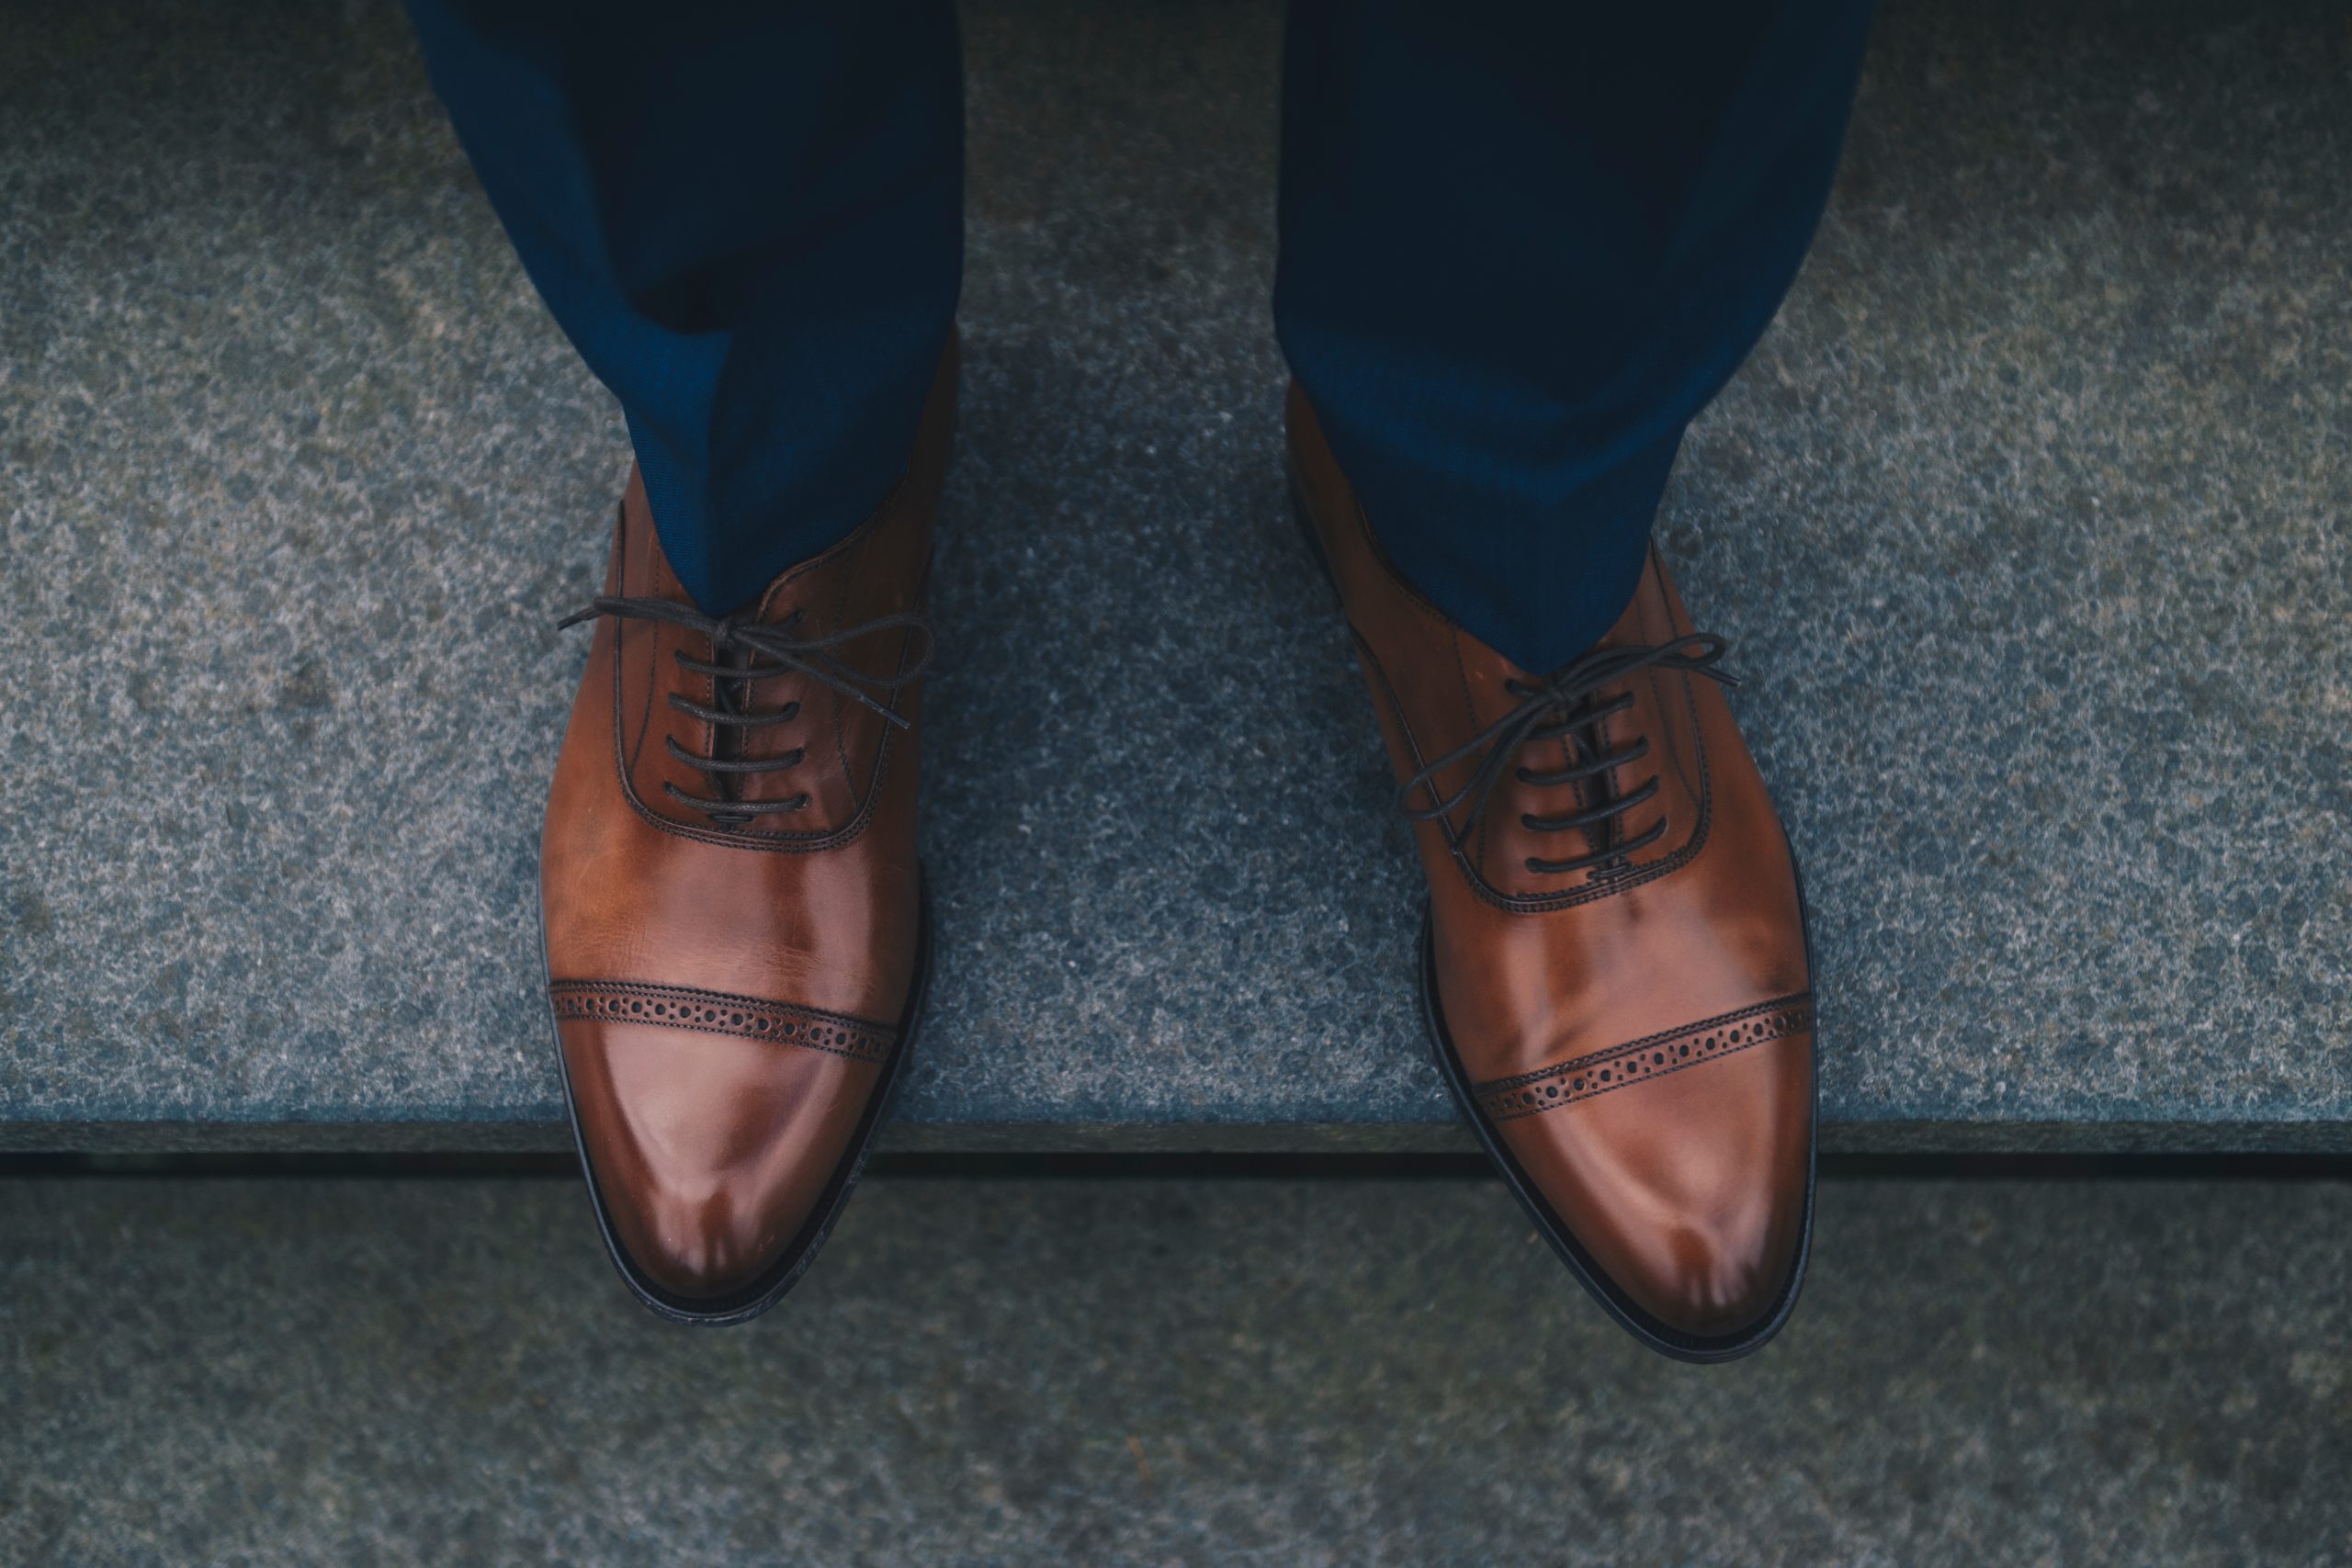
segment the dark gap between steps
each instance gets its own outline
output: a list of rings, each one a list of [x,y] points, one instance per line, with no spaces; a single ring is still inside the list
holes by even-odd
[[[1483,1157],[1474,1153],[899,1153],[877,1154],[866,1168],[868,1180],[1086,1179],[1476,1180],[1491,1176]],[[564,1153],[175,1152],[171,1153],[0,1153],[0,1178],[80,1177],[145,1179],[577,1179],[576,1157]],[[2352,1154],[2173,1153],[2039,1154],[1832,1154],[1821,1156],[1820,1175],[1824,1180],[1870,1179],[2073,1180],[2352,1180]]]

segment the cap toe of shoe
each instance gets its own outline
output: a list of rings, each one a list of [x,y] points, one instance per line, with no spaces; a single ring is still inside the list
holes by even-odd
[[[797,1252],[843,1158],[877,1077],[874,1065],[828,1053],[729,1035],[612,1021],[567,1021],[561,1027],[562,1045],[583,1148],[615,1244],[647,1282],[684,1301],[719,1301],[756,1285]]]
[[[1705,1066],[1499,1123],[1501,1137],[1540,1196],[1611,1285],[1668,1334],[1698,1341],[1733,1340],[1768,1326],[1800,1267],[1812,1170],[1811,1037],[1796,1034]]]

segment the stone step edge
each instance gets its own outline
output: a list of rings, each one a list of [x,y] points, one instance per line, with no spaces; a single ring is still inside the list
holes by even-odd
[[[1476,1147],[1466,1128],[1456,1122],[1229,1122],[1159,1121],[1119,1122],[893,1122],[885,1127],[876,1145],[882,1152],[963,1154],[1146,1153],[1263,1154],[1455,1153]],[[490,1153],[560,1151],[571,1147],[569,1128],[553,1121],[152,1122],[0,1121],[0,1153]],[[2352,1154],[2352,1122],[2307,1120],[2237,1121],[1883,1121],[1823,1123],[1820,1146],[1832,1154]]]

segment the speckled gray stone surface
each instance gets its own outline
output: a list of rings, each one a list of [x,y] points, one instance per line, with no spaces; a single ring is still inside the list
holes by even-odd
[[[1738,643],[1741,713],[1805,860],[1823,969],[1826,1136],[1846,1146],[2098,1146],[2177,1127],[2179,1145],[2341,1145],[2352,1122],[2352,804],[2344,739],[2352,723],[2352,191],[2351,32],[2323,5],[1897,3],[1883,17],[1839,191],[1815,256],[1767,344],[1691,437],[1660,532],[1701,618]],[[0,60],[0,628],[15,659],[0,703],[0,1119],[10,1145],[336,1142],[550,1140],[560,1102],[537,1000],[532,882],[539,800],[582,649],[551,621],[589,592],[625,456],[616,417],[535,303],[437,113],[390,6],[101,3],[16,11]],[[1459,1135],[1415,1033],[1408,961],[1419,894],[1347,644],[1283,513],[1277,356],[1267,335],[1277,24],[1264,5],[1066,6],[1010,1],[968,9],[973,160],[967,414],[944,523],[927,832],[944,941],[932,1022],[901,1108],[913,1147],[1148,1122],[1154,1141],[1444,1145]]]
[[[2343,1292],[2352,1190],[2344,1184],[1827,1182],[1814,1276],[1790,1329],[1750,1361],[1683,1368],[1638,1348],[1577,1291],[1493,1183],[945,1183],[871,1181],[808,1280],[778,1309],[745,1329],[698,1333],[664,1325],[628,1300],[598,1251],[583,1198],[570,1182],[0,1181],[0,1562],[31,1564],[584,1563],[1569,1564],[1904,1568],[2316,1568],[2352,1561],[2352,1305]]]

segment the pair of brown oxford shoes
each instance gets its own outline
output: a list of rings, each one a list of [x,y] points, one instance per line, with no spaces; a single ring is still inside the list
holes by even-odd
[[[1590,652],[1548,676],[1518,669],[1429,605],[1391,568],[1301,393],[1291,393],[1288,433],[1301,514],[1349,617],[1430,889],[1419,964],[1431,1047],[1467,1121],[1544,1236],[1617,1320],[1655,1349],[1689,1360],[1730,1359],[1769,1339],[1792,1308],[1809,1243],[1814,1190],[1814,1020],[1802,893],[1786,838],[1724,697],[1721,640],[1698,634],[1654,553],[1623,615]],[[601,1229],[624,1280],[657,1313],[685,1323],[735,1323],[771,1306],[805,1271],[849,1194],[914,1044],[933,942],[915,847],[921,676],[932,651],[924,612],[933,521],[953,428],[957,351],[949,344],[899,487],[846,539],[778,576],[752,607],[723,618],[699,613],[670,570],[637,478],[621,503],[604,594],[575,618],[594,621],[594,641],[558,764],[543,834],[542,908],[550,1000],[577,1140]]]

